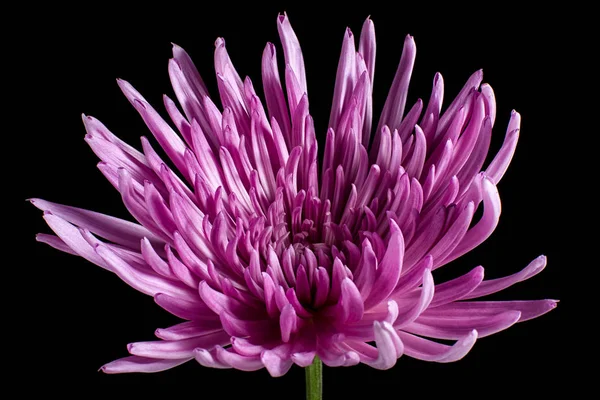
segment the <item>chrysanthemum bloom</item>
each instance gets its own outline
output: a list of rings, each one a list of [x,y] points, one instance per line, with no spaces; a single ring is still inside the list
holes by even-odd
[[[255,370],[265,367],[275,377],[286,373],[292,365],[309,366],[317,355],[327,366],[349,366],[361,362],[382,370],[393,366],[402,354],[426,361],[449,362],[461,359],[480,338],[553,310],[557,301],[473,301],[536,275],[547,263],[542,255],[513,276],[485,281],[482,266],[445,283],[434,283],[432,272],[480,245],[498,224],[501,208],[497,187],[515,151],[519,132],[520,114],[512,113],[503,145],[491,163],[484,166],[496,113],[493,90],[482,82],[482,71],[476,71],[442,114],[443,78],[437,73],[428,103],[418,101],[405,114],[405,103],[416,51],[413,37],[406,37],[400,63],[381,116],[373,126],[372,91],[375,62],[375,37],[373,21],[366,19],[357,46],[352,32],[345,31],[322,162],[318,163],[316,131],[310,115],[303,55],[286,15],[277,18],[285,61],[285,72],[279,74],[275,46],[267,43],[262,60],[262,81],[266,105],[261,102],[249,77],[242,80],[232,65],[223,40],[216,40],[215,67],[222,109],[212,99],[186,51],[175,45],[168,72],[183,114],[168,96],[163,101],[176,131],[127,81],[117,82],[170,160],[163,161],[146,138],[142,138],[142,153],[121,141],[96,119],[84,115],[87,141],[100,160],[99,169],[118,191],[137,224],[90,211],[33,199],[56,236],[40,234],[38,240],[86,259],[114,273],[134,288],[153,297],[158,305],[186,322],[156,331],[157,341],[128,344],[129,356],[102,366],[106,373],[162,371],[194,359],[207,367]],[[428,338],[456,340],[452,346]],[[484,208],[480,219],[473,221],[479,207]]]

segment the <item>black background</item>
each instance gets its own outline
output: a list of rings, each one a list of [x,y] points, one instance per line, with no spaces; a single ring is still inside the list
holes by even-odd
[[[186,393],[194,398],[236,398],[241,395],[271,399],[303,399],[303,371],[296,366],[283,378],[272,379],[265,370],[252,373],[206,369],[193,362],[159,374],[104,375],[96,370],[105,363],[126,355],[126,343],[153,339],[154,329],[177,322],[148,297],[133,290],[110,273],[79,259],[34,242],[36,232],[49,232],[37,209],[22,200],[37,197],[128,218],[119,196],[96,168],[97,159],[83,140],[82,112],[97,117],[119,136],[140,149],[139,136],[150,136],[141,119],[119,91],[114,78],[127,79],[162,113],[162,93],[173,96],[166,68],[173,41],[188,50],[213,95],[217,93],[213,70],[213,42],[219,36],[225,37],[229,53],[241,76],[250,75],[256,88],[260,88],[260,61],[265,42],[275,42],[281,55],[276,26],[277,12],[286,10],[302,45],[307,72],[310,105],[319,136],[325,133],[341,42],[346,25],[358,36],[367,14],[374,20],[377,34],[377,56],[375,80],[375,112],[381,109],[399,59],[405,34],[414,35],[417,45],[417,59],[409,96],[409,105],[419,97],[428,100],[434,73],[440,71],[445,79],[445,105],[458,91],[472,72],[483,67],[485,80],[494,87],[498,108],[491,153],[499,148],[513,107],[522,114],[522,133],[514,160],[499,187],[504,210],[497,230],[483,245],[433,276],[440,282],[483,264],[488,279],[514,273],[540,254],[547,254],[550,264],[542,274],[493,297],[497,299],[562,299],[558,308],[549,314],[479,341],[464,360],[451,364],[426,363],[403,356],[392,370],[378,371],[365,366],[325,370],[325,398],[404,397],[420,393],[426,396],[465,393],[478,397],[517,389],[521,393],[549,394],[570,384],[565,374],[571,365],[565,359],[575,346],[566,344],[566,316],[571,308],[563,277],[574,267],[564,242],[568,214],[556,205],[570,200],[565,193],[569,160],[561,136],[564,132],[564,63],[571,17],[562,9],[528,13],[515,6],[495,6],[490,9],[452,7],[442,10],[428,4],[415,9],[400,5],[376,7],[368,2],[358,7],[348,5],[331,12],[309,5],[268,7],[251,4],[241,8],[231,3],[176,5],[170,2],[162,6],[147,4],[135,9],[96,6],[87,8],[35,7],[22,15],[15,41],[16,51],[7,62],[16,70],[7,80],[18,89],[17,143],[18,164],[19,232],[15,245],[21,260],[10,266],[23,276],[9,281],[11,325],[15,330],[7,347],[17,356],[12,369],[31,383],[18,385],[20,392],[75,393],[84,399],[105,388],[115,393],[143,389],[152,397],[166,388],[173,396]]]

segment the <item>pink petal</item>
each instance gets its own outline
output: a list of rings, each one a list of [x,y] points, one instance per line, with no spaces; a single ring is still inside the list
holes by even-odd
[[[445,363],[457,361],[463,358],[471,349],[475,343],[478,335],[476,330],[473,330],[458,341],[453,346],[449,346],[431,341],[399,330],[398,335],[404,345],[404,353],[411,357],[426,361]]]
[[[386,125],[392,130],[397,129],[404,115],[404,111],[408,90],[408,88],[416,55],[416,48],[414,40],[412,36],[408,35],[405,39],[401,59],[395,76],[383,109],[379,124],[376,132],[380,132],[383,126]],[[375,148],[376,141],[372,144]]]
[[[293,359],[286,357],[280,357],[275,351],[267,350],[262,353],[260,359],[273,378],[282,376],[287,373],[293,364]]]
[[[193,357],[195,348],[211,348],[218,345],[224,345],[230,343],[230,338],[228,334],[223,331],[219,331],[214,333],[187,339],[172,341],[159,341],[139,342],[128,344],[128,351],[133,355],[150,358],[175,359],[189,358]]]
[[[150,373],[159,372],[173,368],[182,364],[192,359],[193,358],[173,359],[156,359],[134,356],[129,356],[111,362],[101,367],[102,372],[109,374],[138,372],[141,373]]]
[[[434,298],[435,286],[433,278],[430,269],[425,269],[422,280],[423,282],[419,299],[411,305],[412,306],[398,316],[393,323],[393,325],[396,329],[400,329],[416,320],[429,306]]]
[[[277,122],[282,132],[282,137],[288,139],[291,131],[289,112],[287,106],[280,79],[279,71],[277,65],[276,48],[272,43],[268,43],[263,53],[262,64],[262,79],[266,102],[270,118],[274,118]],[[289,139],[286,145],[290,148]]]
[[[45,243],[54,248],[72,255],[79,255],[69,247],[63,240],[56,236],[40,233],[36,234],[36,239],[38,242]]]
[[[305,67],[302,53],[299,42],[295,33],[292,28],[286,13],[279,15],[277,20],[280,39],[282,43],[284,51],[285,61],[286,64],[291,66],[291,68],[297,78],[302,93],[306,93],[307,91]]]
[[[159,293],[164,293],[176,298],[184,299],[193,302],[197,302],[198,296],[195,292],[175,281],[168,280],[156,274],[151,269],[143,270],[134,267],[126,262],[106,245],[98,245],[95,252],[100,256],[113,272],[114,272],[125,282],[137,290],[148,295],[153,296]]]
[[[217,315],[215,315],[214,319],[205,319],[193,321],[188,321],[165,328],[160,328],[156,329],[155,334],[158,338],[165,340],[181,340],[200,336],[222,330],[222,327]]]
[[[506,171],[515,152],[520,132],[520,114],[513,110],[511,113],[511,118],[509,123],[504,141],[501,148],[486,170],[486,173],[495,184],[499,183]]]
[[[155,302],[164,309],[177,317],[188,320],[195,320],[212,319],[217,320],[218,316],[209,308],[198,299],[191,301],[187,299],[179,298],[162,293],[157,293],[154,297]]]
[[[488,178],[484,176],[483,183],[483,196],[484,212],[480,221],[474,226],[468,230],[460,244],[456,248],[443,262],[447,263],[463,255],[477,246],[490,236],[498,224],[501,211],[501,205],[498,191],[494,183]]]
[[[365,302],[365,309],[369,309],[388,297],[395,287],[398,282],[402,269],[402,262],[404,255],[404,242],[401,230],[393,220],[390,220],[390,229],[392,235],[389,241],[388,246],[379,266],[377,272],[377,276],[373,285],[370,296]]]
[[[484,275],[484,267],[478,266],[466,274],[447,282],[436,285],[434,298],[431,303],[431,307],[434,307],[452,302],[464,298],[482,283]]]
[[[521,322],[538,317],[556,308],[558,300],[531,300],[529,301],[497,301],[455,302],[437,307],[427,309],[422,315],[422,317],[433,318],[464,318],[481,317],[494,315],[508,311],[517,311],[522,313],[518,322]]]
[[[545,267],[548,259],[542,255],[535,259],[526,267],[522,270],[510,276],[484,281],[476,288],[466,296],[461,297],[463,300],[481,297],[500,291],[517,283],[528,279],[540,273]]]
[[[338,125],[338,121],[341,116],[344,109],[350,105],[350,99],[357,81],[356,70],[356,52],[353,33],[347,28],[345,33],[339,62],[337,72],[336,79],[329,123],[329,127],[337,131]]]
[[[89,230],[93,233],[108,240],[132,249],[140,249],[140,239],[145,238],[156,244],[164,243],[158,237],[140,225],[114,217],[87,210],[63,205],[39,199],[30,199],[31,203],[38,208],[48,212],[72,224]]]
[[[468,334],[471,330],[476,329],[478,333],[479,337],[484,337],[498,332],[508,328],[518,321],[521,315],[520,311],[508,311],[494,315],[482,317],[450,318],[432,318],[426,317],[418,319],[404,328],[405,331],[422,336],[432,337],[439,339],[453,339],[457,340]]]
[[[63,219],[46,211],[44,214],[44,219],[49,226],[64,243],[78,255],[103,268],[112,271],[114,270],[95,252],[95,250],[88,241],[84,239],[79,229],[69,223]]]
[[[340,316],[342,321],[346,323],[358,322],[362,318],[364,311],[364,304],[360,292],[354,284],[349,278],[346,278],[342,281],[340,299],[338,305],[340,308],[341,315]]]

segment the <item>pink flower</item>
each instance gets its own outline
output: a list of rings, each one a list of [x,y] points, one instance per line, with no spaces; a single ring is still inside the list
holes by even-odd
[[[178,134],[127,81],[117,82],[175,167],[173,171],[154,150],[147,138],[142,138],[142,153],[118,139],[98,120],[85,116],[86,140],[101,160],[98,168],[121,194],[124,204],[138,223],[42,200],[32,200],[56,235],[38,234],[38,240],[84,258],[112,272],[134,288],[153,297],[158,305],[186,322],[156,331],[157,341],[132,343],[127,347],[131,355],[101,367],[106,373],[162,371],[194,359],[206,367],[254,370],[266,367],[273,377],[285,374],[294,363],[305,368],[318,356],[327,366],[348,366],[361,362],[379,369],[391,368],[402,354],[427,361],[448,362],[459,360],[483,337],[544,314],[557,306],[554,300],[516,301],[473,301],[536,275],[547,265],[544,255],[537,258],[521,271],[508,277],[484,281],[482,266],[446,283],[435,283],[431,272],[475,248],[495,230],[500,214],[500,200],[496,186],[506,171],[518,141],[520,116],[513,111],[502,147],[491,163],[483,169],[496,116],[494,93],[489,85],[482,83],[482,71],[475,72],[442,115],[443,79],[438,73],[426,108],[420,100],[405,114],[406,96],[416,52],[413,37],[406,38],[400,64],[376,129],[372,129],[372,87],[375,58],[375,37],[373,21],[366,19],[357,45],[349,29],[344,37],[322,163],[318,163],[316,130],[310,115],[303,55],[286,15],[277,18],[285,59],[285,72],[279,73],[274,45],[268,44],[262,56],[262,77],[266,109],[248,77],[243,81],[233,67],[222,39],[216,40],[215,67],[222,111],[211,99],[187,52],[175,45],[168,72],[183,113],[165,95],[164,104]],[[427,338],[456,340],[452,347]],[[484,212],[478,221],[472,220],[481,206]]]

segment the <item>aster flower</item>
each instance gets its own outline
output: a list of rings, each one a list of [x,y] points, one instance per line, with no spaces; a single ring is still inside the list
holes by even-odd
[[[222,109],[213,101],[186,51],[175,45],[168,72],[183,114],[172,99],[164,96],[164,104],[175,130],[127,81],[117,82],[170,160],[162,160],[148,139],[142,137],[142,153],[119,139],[95,118],[83,116],[88,144],[100,159],[99,169],[122,196],[123,202],[138,223],[38,199],[32,200],[56,235],[39,234],[37,240],[86,259],[114,273],[135,289],[152,296],[158,305],[186,322],[156,331],[157,341],[128,344],[129,356],[102,366],[104,373],[163,371],[194,359],[204,366],[245,370],[267,369],[272,376],[283,376],[294,364],[307,368],[317,359],[329,366],[347,366],[363,363],[379,369],[391,368],[402,354],[426,361],[451,362],[463,358],[478,339],[543,314],[556,307],[556,301],[473,301],[536,275],[547,265],[542,255],[516,274],[484,281],[482,266],[448,282],[434,282],[432,272],[472,250],[486,239],[497,226],[501,209],[497,187],[514,153],[519,135],[520,114],[512,112],[502,147],[489,165],[484,166],[496,117],[495,100],[491,86],[482,83],[482,71],[476,71],[442,114],[443,78],[436,74],[428,104],[419,100],[405,113],[407,94],[416,52],[413,37],[406,36],[399,66],[379,120],[373,121],[372,92],[375,63],[375,35],[373,21],[366,20],[357,44],[350,29],[344,34],[322,164],[317,160],[317,131],[310,115],[303,55],[286,15],[277,19],[286,67],[280,74],[275,46],[267,43],[262,60],[263,105],[249,77],[243,80],[233,66],[222,39],[216,40],[215,67]],[[484,209],[481,218],[475,219],[477,209]],[[435,339],[456,341],[451,346]]]

